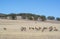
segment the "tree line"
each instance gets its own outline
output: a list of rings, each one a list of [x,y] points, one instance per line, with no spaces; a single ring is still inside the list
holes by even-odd
[[[18,14],[12,13],[10,14],[0,14],[0,17],[2,15],[7,16],[11,16],[13,19],[17,16],[21,16],[23,18],[21,19],[26,19],[26,18],[30,20],[36,20],[39,18],[42,20],[40,21],[51,20],[55,20],[60,21],[60,17],[55,18],[54,16],[50,16],[46,17],[45,15],[39,15],[28,13],[20,13]],[[35,19],[33,19],[33,18],[34,18]]]

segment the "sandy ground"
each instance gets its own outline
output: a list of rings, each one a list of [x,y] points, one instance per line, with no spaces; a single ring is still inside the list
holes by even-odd
[[[0,18],[0,39],[60,39],[60,23],[56,23],[46,22],[32,21],[26,20],[1,20]],[[29,30],[28,28],[31,27],[41,27],[41,28],[45,27],[49,28],[51,26],[55,27],[59,30],[57,31],[51,31],[50,33],[48,29],[43,32],[40,30],[39,31],[35,30]],[[21,31],[20,29],[21,27],[25,27],[28,29],[25,31]],[[6,30],[2,29],[4,28],[8,28]]]

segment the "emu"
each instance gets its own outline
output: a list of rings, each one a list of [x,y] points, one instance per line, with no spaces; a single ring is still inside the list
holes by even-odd
[[[58,31],[59,30],[55,27],[54,26],[54,31]]]
[[[21,31],[26,31],[26,27],[21,27]]]
[[[30,29],[34,30],[34,28],[33,27],[29,27],[29,31]]]
[[[42,32],[46,29],[47,29],[47,27],[43,27]]]
[[[35,27],[36,30],[40,30],[41,28],[42,27],[37,27],[39,28]]]
[[[53,29],[53,27],[51,25],[49,28],[49,31],[52,31]]]
[[[2,29],[6,30],[8,29],[4,28]]]

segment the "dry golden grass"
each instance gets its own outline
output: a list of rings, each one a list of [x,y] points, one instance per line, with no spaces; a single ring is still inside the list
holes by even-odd
[[[41,22],[35,21],[23,20],[1,20],[0,18],[0,39],[60,39],[60,23],[56,23],[46,22]],[[51,26],[55,27],[59,30],[57,31],[53,31],[49,32],[48,29],[43,32],[42,33],[40,29],[40,31],[33,30],[29,30],[28,28],[30,27],[41,27],[41,28],[45,27],[49,28]],[[26,27],[28,29],[26,31],[22,31],[19,29],[23,26],[24,27]],[[6,30],[3,29],[6,28]]]

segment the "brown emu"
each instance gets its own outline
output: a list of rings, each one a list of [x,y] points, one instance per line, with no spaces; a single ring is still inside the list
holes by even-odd
[[[42,32],[46,29],[47,29],[47,27],[43,27]]]

